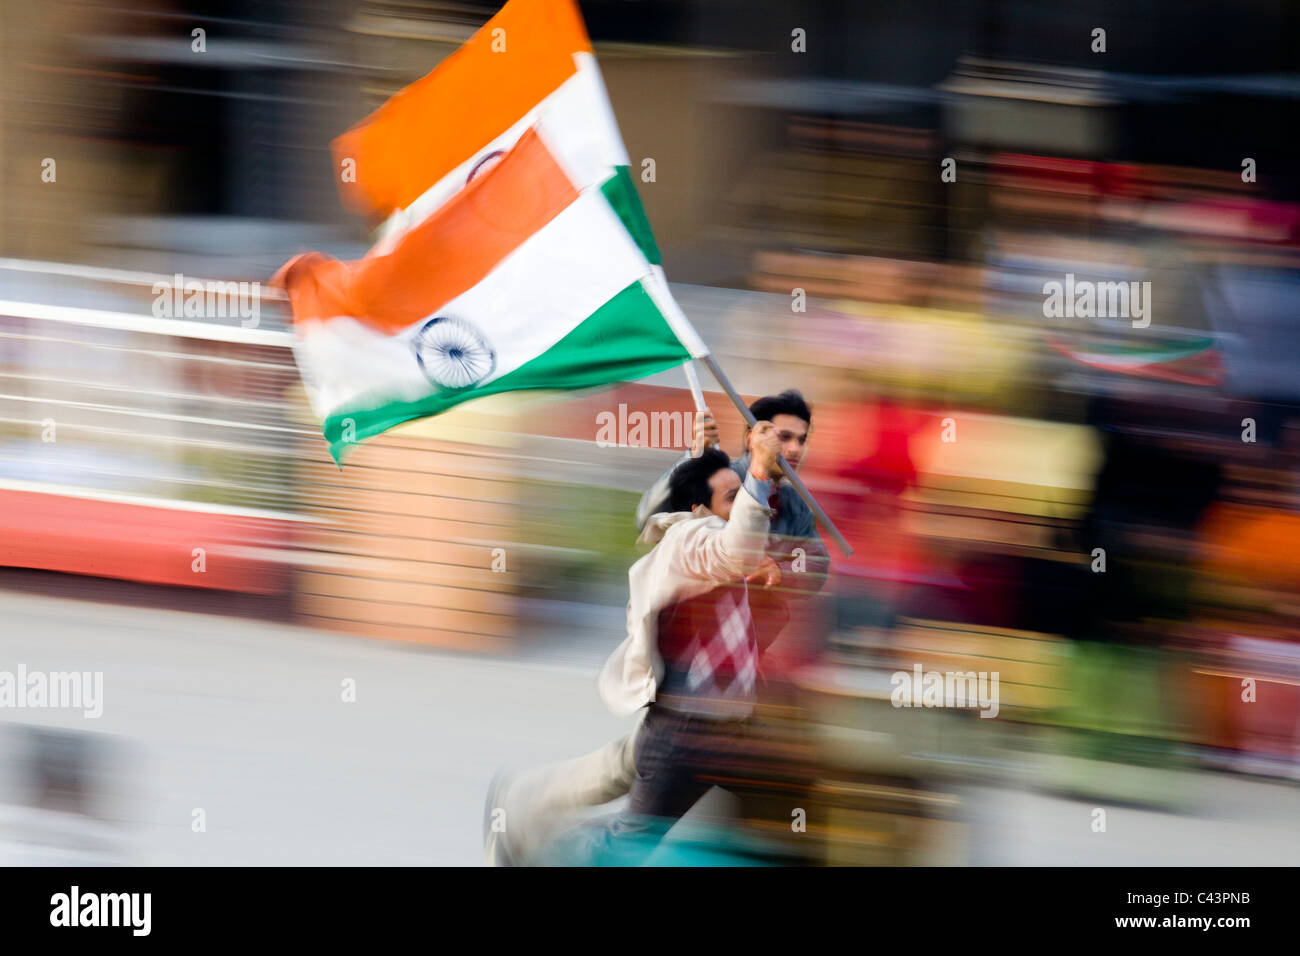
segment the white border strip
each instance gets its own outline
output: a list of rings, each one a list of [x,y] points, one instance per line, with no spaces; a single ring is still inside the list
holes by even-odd
[[[174,284],[175,274],[168,275],[58,262],[4,258],[0,258],[0,269],[12,271],[57,275],[127,285],[143,285],[152,286],[159,283]],[[269,289],[262,293],[263,298],[287,301],[287,296],[281,289]],[[206,283],[213,280],[194,280]]]
[[[135,314],[10,300],[0,300],[0,317],[12,317],[59,322],[169,336],[278,347],[291,347],[295,339],[294,333],[210,324],[192,321],[160,318]]]
[[[52,486],[46,483],[4,478],[0,478],[0,490],[45,494],[165,509],[313,524],[328,524],[326,520],[293,513],[165,498],[140,496],[83,487],[63,486]]]

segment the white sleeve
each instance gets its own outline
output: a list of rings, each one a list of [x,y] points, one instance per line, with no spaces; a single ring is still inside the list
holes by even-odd
[[[674,563],[680,573],[693,578],[724,583],[740,580],[757,569],[763,558],[770,525],[771,513],[766,503],[771,495],[772,483],[747,474],[741,491],[733,504],[730,518],[723,527],[709,527],[702,523],[688,530],[674,555]]]

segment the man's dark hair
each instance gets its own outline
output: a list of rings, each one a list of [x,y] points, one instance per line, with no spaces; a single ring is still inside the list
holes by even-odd
[[[669,512],[690,511],[695,504],[710,505],[713,496],[708,482],[719,471],[730,466],[730,459],[723,451],[710,447],[698,457],[688,459],[677,466],[669,478]]]
[[[786,414],[799,418],[811,425],[811,410],[799,390],[789,389],[777,395],[759,398],[750,406],[750,410],[757,421],[771,421],[775,415]]]

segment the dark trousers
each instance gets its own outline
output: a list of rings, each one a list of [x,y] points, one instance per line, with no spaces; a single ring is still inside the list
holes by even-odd
[[[669,829],[715,784],[720,752],[742,731],[747,721],[714,719],[690,715],[652,703],[634,741],[636,776],[629,793],[627,809],[612,818],[583,825],[561,840],[559,862],[571,865],[635,865],[645,860]]]

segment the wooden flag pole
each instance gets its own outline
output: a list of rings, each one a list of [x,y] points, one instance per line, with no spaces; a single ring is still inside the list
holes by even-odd
[[[778,460],[784,475],[794,489],[813,512],[817,520],[831,535],[845,557],[853,555],[853,550],[786,460],[782,455]],[[733,402],[751,429],[758,423],[743,400],[710,353],[700,359]],[[694,371],[689,362],[686,366],[688,378],[694,384],[693,393],[696,397],[697,407],[703,407],[702,392],[697,392],[698,382],[694,376]]]

